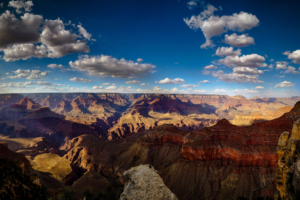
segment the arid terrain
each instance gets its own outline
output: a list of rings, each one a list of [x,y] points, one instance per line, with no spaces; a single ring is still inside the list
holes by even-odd
[[[254,191],[260,191],[263,197],[273,197],[276,189],[276,166],[278,162],[278,156],[276,150],[281,133],[286,131],[291,132],[294,123],[300,116],[300,97],[282,98],[255,98],[249,99],[239,95],[233,97],[225,95],[183,95],[161,94],[137,94],[57,93],[47,94],[0,94],[0,142],[10,150],[11,157],[21,161],[34,172],[38,182],[51,190],[57,190],[64,185],[72,187],[77,196],[83,199],[86,188],[95,193],[109,185],[119,190],[120,184],[119,179],[126,170],[141,164],[150,164],[158,173],[168,188],[180,199],[236,199],[240,197],[249,198]]]

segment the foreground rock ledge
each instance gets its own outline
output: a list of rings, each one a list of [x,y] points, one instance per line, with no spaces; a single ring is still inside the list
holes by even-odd
[[[152,200],[178,200],[176,196],[166,187],[161,177],[158,175],[156,170],[150,165],[139,165],[128,170],[124,172],[122,178],[125,182],[124,190],[120,197],[120,200],[134,200],[138,199],[143,200],[143,199]]]

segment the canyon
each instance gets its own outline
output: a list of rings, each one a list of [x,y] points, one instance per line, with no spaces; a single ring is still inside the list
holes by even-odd
[[[65,185],[72,188],[79,197],[83,199],[85,188],[95,193],[107,185],[120,189],[120,184],[115,182],[122,179],[122,174],[131,168],[142,164],[152,165],[165,184],[178,199],[236,199],[240,197],[248,198],[252,195],[263,197],[273,197],[276,191],[276,177],[278,158],[276,150],[281,133],[292,131],[294,122],[300,118],[300,97],[282,98],[257,98],[248,99],[240,95],[232,97],[225,95],[186,95],[164,94],[120,94],[74,93],[48,93],[43,94],[0,94],[0,142],[4,142],[8,148],[26,156],[27,161],[38,177],[41,184],[50,187],[51,180],[56,189]],[[57,163],[64,163],[61,167]]]

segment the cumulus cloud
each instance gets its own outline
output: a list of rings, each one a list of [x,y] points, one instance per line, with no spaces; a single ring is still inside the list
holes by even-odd
[[[79,40],[81,36],[74,33],[70,30],[66,30],[65,25],[59,18],[56,20],[44,20],[41,15],[35,15],[30,13],[26,13],[18,19],[8,11],[0,15],[0,48],[4,53],[4,60],[9,61],[13,61],[21,59],[25,60],[33,57],[44,58],[42,57],[57,58],[67,55],[67,54],[83,52],[88,53],[90,50],[86,44],[86,40]]]
[[[263,74],[263,71],[261,70],[256,69],[258,68],[243,67],[236,67],[234,68],[233,69],[233,73],[244,74],[250,74],[254,75],[259,74]]]
[[[252,54],[248,55],[244,55],[239,57],[240,56],[228,56],[223,59],[220,59],[219,62],[227,66],[232,67],[236,66],[251,67],[264,67],[268,66],[264,63],[265,59],[264,57],[257,54]]]
[[[284,81],[278,84],[276,84],[275,88],[286,87],[292,87],[296,84],[291,84],[293,83],[286,81]]]
[[[108,86],[110,87],[106,87],[105,89],[110,90],[116,90],[117,88],[117,86]]]
[[[220,17],[213,14],[218,9],[211,5],[207,5],[206,9],[197,16],[193,16],[189,19],[184,17],[184,22],[192,29],[201,29],[205,37],[206,41],[201,47],[202,48],[212,47],[215,46],[211,38],[214,36],[221,35],[229,30],[242,32],[246,30],[252,29],[254,27],[258,26],[259,22],[256,16],[246,12],[241,11],[239,14],[235,13],[229,16],[225,15]]]
[[[256,90],[242,89],[236,89],[231,92],[238,93],[256,93],[260,92]]]
[[[137,61],[138,62],[142,62],[144,60],[142,58],[138,58]]]
[[[204,81],[199,81],[199,83],[210,83],[210,81],[206,80],[202,80]]]
[[[91,88],[95,90],[99,89],[103,89],[103,86],[94,86]]]
[[[124,82],[127,84],[131,84],[140,83],[140,81],[135,80]]]
[[[86,71],[91,75],[104,76],[108,76],[126,78],[130,76],[134,76],[143,75],[147,73],[152,71],[155,67],[154,65],[148,64],[142,64],[134,62],[130,60],[128,61],[123,58],[119,60],[110,56],[100,55],[102,56],[95,56],[91,57],[87,56],[82,57],[75,61],[74,62],[70,61],[69,63],[71,67],[80,71]]]
[[[212,92],[226,92],[226,90],[224,89],[216,89]]]
[[[217,69],[217,67],[213,65],[209,65],[205,67],[203,68],[205,69]]]
[[[144,83],[139,84],[142,86],[147,86],[149,84]]]
[[[91,39],[92,34],[88,33],[84,27],[81,26],[83,25],[77,25],[78,29],[80,34],[84,36],[83,37],[89,40]]]
[[[56,64],[50,64],[46,66],[52,69],[56,69],[57,68],[61,69],[64,67],[60,64],[58,65]]]
[[[77,82],[84,82],[88,83],[94,80],[84,79],[86,78],[81,78],[73,77],[75,78],[71,78],[70,81]]]
[[[173,79],[166,78],[163,80],[161,80],[157,83],[164,84],[185,84],[185,80],[180,78],[176,78],[172,80]]]
[[[11,72],[15,74],[16,75],[8,74],[11,75],[7,78],[13,79],[20,78],[24,78],[34,80],[41,80],[44,78],[41,76],[47,76],[48,74],[47,72],[43,72],[39,70],[26,70],[18,69],[18,70]]]
[[[288,66],[286,71],[282,72],[285,73],[289,73],[296,74],[300,74],[300,72],[295,70],[297,69],[291,66]]]
[[[230,35],[226,34],[225,37],[225,43],[235,47],[243,47],[248,46],[252,44],[256,44],[254,42],[254,38],[252,37],[250,37],[246,34],[238,35],[235,33],[234,33]]]
[[[270,68],[272,70],[274,66],[275,65],[271,64],[267,67]]]
[[[42,16],[40,15],[36,15],[28,13],[25,13],[22,17],[21,15],[21,19],[16,18],[16,16],[9,11],[6,11],[0,15],[0,49],[6,48],[13,44],[20,43],[38,42],[40,38],[40,34],[38,30],[40,26],[43,22],[44,21]]]
[[[25,87],[27,85],[33,85],[48,86],[65,86],[61,84],[54,84],[50,82],[38,81],[29,81],[24,83]]]
[[[233,47],[219,47],[216,51],[215,55],[222,57],[227,56],[237,56],[241,55],[241,49],[238,49],[235,51],[234,52]]]
[[[264,87],[260,86],[256,86],[255,89],[264,89]]]
[[[211,72],[207,70],[203,70],[202,73],[204,75],[209,75]]]
[[[229,82],[241,83],[245,82],[258,83],[263,83],[263,81],[258,80],[258,75],[250,75],[234,73],[226,74],[221,70],[212,72],[213,77],[217,77],[221,80],[225,82]]]
[[[192,1],[187,2],[187,4],[188,8],[192,10],[193,8],[197,7],[197,2],[192,0]]]
[[[288,55],[288,59],[292,59],[295,64],[300,64],[300,50],[296,50],[291,53],[290,51],[287,51],[282,54],[287,55]]]
[[[104,83],[101,85],[113,85],[113,86],[117,84],[111,83],[113,84],[109,83]]]
[[[284,61],[279,61],[277,62],[276,63],[276,69],[278,70],[282,69],[286,69],[288,64],[288,62]]]
[[[182,85],[179,87],[188,88],[193,88],[198,86],[199,85],[189,84],[184,84],[186,85]]]
[[[24,9],[25,12],[31,12],[32,10],[33,3],[32,1],[18,0],[13,0],[9,2],[8,6],[11,7],[15,8],[17,13],[19,13],[19,14],[23,12],[22,10]]]

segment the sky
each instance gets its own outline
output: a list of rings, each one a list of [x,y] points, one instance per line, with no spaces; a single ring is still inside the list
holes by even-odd
[[[88,0],[84,1],[72,0],[61,1],[57,0],[45,1],[7,0],[0,2],[0,93],[80,92],[111,93],[155,93],[243,95],[249,98],[256,96],[261,97],[283,97],[300,96],[300,14],[298,10],[300,3],[296,1],[258,0],[205,1],[195,0],[153,0],[149,1],[131,0],[126,1],[118,0]]]

